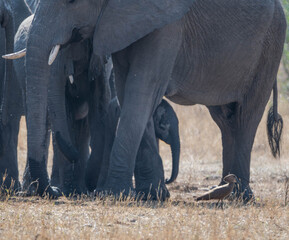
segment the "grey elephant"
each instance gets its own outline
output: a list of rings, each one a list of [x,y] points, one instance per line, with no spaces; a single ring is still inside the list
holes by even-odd
[[[88,72],[90,57],[90,50],[88,46],[88,40],[82,43],[71,44],[62,54],[53,68],[53,73],[51,77],[51,83],[49,99],[49,108],[46,123],[46,138],[45,143],[47,157],[48,151],[49,139],[49,130],[50,124],[53,132],[53,143],[54,149],[53,166],[51,180],[52,183],[60,188],[64,194],[81,193],[86,191],[84,183],[84,172],[89,154],[90,135],[88,121],[88,103],[92,89],[88,88],[89,83],[88,76]],[[58,137],[58,133],[64,129],[62,128],[67,128],[74,145],[78,151],[77,157],[64,156],[59,149],[59,144],[61,148],[61,137]],[[16,52],[26,46],[30,25],[33,18],[33,15],[23,21],[18,30],[15,36],[15,50]],[[25,75],[24,58],[14,60],[14,65],[18,82],[22,89],[24,98],[22,102],[25,102],[25,88],[26,90]],[[30,164],[27,164],[23,180],[23,189],[31,188]],[[41,163],[41,167],[38,171],[38,174],[42,174],[48,181],[48,174],[46,168],[46,157]],[[77,161],[70,163],[67,159],[73,162],[76,157]],[[54,190],[60,195],[60,192],[55,188]]]
[[[73,193],[82,193],[86,191],[83,182],[83,169],[85,168],[89,150],[89,132],[92,132],[92,155],[100,159],[101,153],[94,154],[94,142],[99,142],[99,136],[106,139],[103,135],[99,135],[100,131],[96,131],[93,123],[88,132],[88,109],[105,109],[105,102],[109,102],[108,78],[113,96],[115,95],[115,88],[112,74],[110,74],[112,66],[110,61],[105,65],[99,57],[94,56],[90,58],[90,51],[88,45],[88,40],[83,43],[71,44],[66,50],[62,52],[62,56],[58,58],[58,63],[53,66],[49,92],[53,93],[49,96],[50,102],[48,106],[52,123],[52,130],[54,133],[53,143],[54,147],[53,167],[51,179],[51,184],[59,187],[65,195],[69,195]],[[176,114],[167,102],[167,106],[160,105],[157,110],[158,114],[154,123],[158,137],[171,145],[173,156],[174,167],[171,182],[177,177],[180,147],[178,132],[177,120]],[[26,46],[30,26],[33,16],[30,16],[21,24],[15,36],[15,50],[16,52]],[[99,166],[93,168],[90,164],[87,173],[86,182],[92,192],[96,186],[99,175],[95,169],[105,168],[96,160],[91,157]],[[14,64],[17,78],[25,96],[25,80],[24,59],[14,60]],[[61,129],[67,128],[65,119],[68,119],[68,125],[70,125],[70,135],[74,140],[73,144],[78,152],[71,155],[67,149],[71,148],[62,140]],[[27,165],[24,176],[23,183],[24,189],[28,188],[31,182],[29,171],[31,171]],[[101,110],[93,110],[94,114],[89,114],[94,116],[90,122],[96,122],[102,127],[106,123],[101,123],[101,119],[96,120],[95,116],[101,116],[107,113],[100,113]],[[97,85],[102,90],[97,92],[98,98],[92,97],[91,93],[96,91],[91,85]],[[43,161],[41,169],[37,172],[43,174],[48,179],[47,171],[45,171],[45,161]],[[48,147],[49,137],[48,132],[46,135],[46,148]],[[92,80],[88,80],[88,78],[92,79],[98,83],[92,84]],[[108,77],[105,76],[105,72],[109,72]],[[49,123],[45,123],[48,131]],[[88,106],[89,101],[94,106]],[[170,138],[172,142],[168,142],[167,138]],[[64,107],[64,95],[66,104]],[[96,138],[94,132],[98,133]],[[172,133],[175,139],[171,138]],[[68,159],[73,163],[69,164]],[[110,129],[107,125],[105,128]],[[71,80],[72,76],[76,76]],[[105,118],[109,121],[109,117]]]
[[[240,191],[244,192],[243,197],[246,201],[253,196],[249,186],[251,152],[257,128],[272,90],[276,96],[277,89],[276,76],[282,52],[286,28],[285,17],[279,0],[256,1],[252,0],[196,0],[148,1],[114,0],[94,1],[90,0],[76,1],[52,1],[42,0],[38,5],[30,31],[27,47],[26,65],[27,79],[27,103],[28,153],[29,161],[39,163],[44,156],[44,151],[41,143],[45,136],[45,114],[47,107],[47,95],[50,67],[58,51],[75,38],[75,31],[82,39],[93,35],[93,45],[94,53],[101,56],[112,53],[118,98],[122,109],[110,157],[108,176],[103,188],[116,194],[120,192],[128,193],[133,187],[132,178],[136,163],[136,157],[143,136],[152,136],[153,126],[152,115],[164,95],[176,103],[184,105],[202,104],[208,107],[213,118],[221,129],[223,146],[223,177],[230,173],[235,174],[240,180],[242,184]],[[147,195],[152,188],[165,190],[163,171],[150,172],[150,179],[143,188]],[[274,124],[282,121],[277,112],[277,100],[275,96],[272,120]],[[153,162],[158,166],[162,159],[158,158]],[[157,150],[157,142],[153,141],[153,148]],[[41,71],[41,76],[34,73]],[[275,143],[280,140],[276,137]]]
[[[4,188],[9,188],[14,186],[14,190],[19,189],[20,186],[18,174],[17,149],[19,126],[20,118],[24,112],[20,86],[18,85],[13,67],[13,63],[10,61],[5,61],[2,59],[0,63],[0,86],[1,109],[0,128],[0,185]],[[4,30],[1,29],[0,41],[2,54],[9,53],[13,50],[14,35],[19,25],[30,13],[23,0],[16,0],[12,1],[4,0],[0,0],[0,12],[1,26]],[[2,182],[4,175],[6,175],[5,182]]]
[[[59,187],[65,195],[69,195],[73,193],[81,193],[85,192],[84,181],[84,171],[89,154],[89,143],[90,135],[92,135],[91,147],[92,151],[92,161],[99,166],[93,168],[89,165],[87,173],[86,182],[92,192],[96,186],[96,181],[93,185],[93,179],[98,179],[97,169],[105,169],[97,159],[102,158],[102,152],[100,153],[98,142],[103,140],[109,138],[100,133],[100,129],[105,125],[105,129],[111,129],[101,120],[106,113],[106,106],[110,98],[110,93],[108,82],[113,83],[110,73],[112,67],[110,62],[104,63],[104,60],[96,56],[90,57],[91,53],[89,46],[89,40],[81,43],[71,44],[61,54],[54,65],[50,79],[48,110],[52,124],[54,150],[53,167],[51,179],[51,183]],[[170,144],[172,149],[174,166],[173,172],[175,176],[170,180],[172,181],[176,178],[179,159],[179,144],[178,127],[171,125],[177,123],[177,117],[168,103],[166,107],[160,104],[158,113],[155,121],[156,131],[160,138]],[[30,26],[33,16],[29,16],[20,26],[15,36],[15,50],[16,52],[26,46],[26,43]],[[24,59],[14,61],[17,78],[23,90],[25,87]],[[63,136],[67,131],[69,132],[77,151],[74,155],[69,153],[70,147],[62,140]],[[28,166],[27,166],[23,184],[26,189],[31,182]],[[38,174],[43,174],[45,179],[49,179],[45,167],[45,161],[43,161],[40,169],[37,170]],[[90,130],[88,130],[88,115],[90,115],[90,121],[97,124],[90,124]],[[69,130],[62,131],[67,128],[66,123],[68,118]],[[95,85],[102,91],[95,91]],[[115,92],[114,86],[110,86],[113,92]],[[171,143],[166,139],[171,138]],[[67,159],[73,163],[70,165]],[[46,139],[49,139],[47,132]],[[88,114],[90,108],[91,114]],[[175,139],[171,137],[172,133]],[[105,118],[109,121],[109,117]],[[46,125],[48,131],[48,123]]]

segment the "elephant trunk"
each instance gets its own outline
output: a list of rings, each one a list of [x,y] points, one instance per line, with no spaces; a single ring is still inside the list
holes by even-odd
[[[52,189],[49,185],[49,182],[46,167],[43,163],[45,160],[45,140],[47,132],[48,131],[46,122],[48,109],[48,90],[51,68],[48,64],[49,53],[52,48],[52,44],[45,39],[51,39],[46,29],[38,26],[45,24],[41,22],[41,18],[34,18],[30,31],[30,35],[27,44],[26,67],[26,80],[27,84],[26,88],[27,128],[28,154],[29,164],[32,181],[39,180],[38,193],[42,195],[45,191],[53,196],[55,195]],[[67,143],[68,150],[72,149],[71,139],[67,133],[64,135],[57,134],[57,137]]]
[[[43,44],[43,39],[39,36],[43,35],[40,33],[38,34],[32,33],[27,43],[26,68],[27,84],[26,89],[26,115],[27,133],[28,155],[29,167],[32,181],[38,181],[39,185],[37,191],[41,196],[47,188],[49,191],[49,179],[46,171],[45,158],[45,140],[47,132],[47,100],[48,90],[49,68],[46,59],[43,57],[46,56],[45,49],[43,47],[48,44]]]
[[[64,60],[61,60],[66,57],[61,54],[58,58],[57,58],[52,66],[51,72],[53,73],[50,78],[48,100],[48,104],[49,108],[48,110],[50,118],[52,125],[52,130],[55,134],[55,138],[57,145],[59,149],[69,162],[74,163],[78,161],[79,157],[79,153],[75,148],[72,143],[67,121],[68,119],[66,107],[65,88],[66,82],[66,78],[64,74]]]
[[[171,138],[169,142],[171,148],[172,158],[172,171],[170,179],[166,179],[166,184],[169,184],[175,181],[178,175],[179,169],[180,150],[180,142],[179,133],[178,124],[173,124],[170,130],[170,136]]]

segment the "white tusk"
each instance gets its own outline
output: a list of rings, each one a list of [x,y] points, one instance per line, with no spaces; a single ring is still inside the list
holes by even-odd
[[[53,47],[51,51],[49,56],[48,65],[52,65],[56,58],[58,54],[60,49],[60,45],[57,45]]]
[[[18,59],[24,57],[26,54],[26,48],[22,50],[15,53],[7,54],[2,56],[2,58],[11,60],[16,59]]]
[[[75,83],[74,82],[74,79],[73,75],[69,75],[69,79],[71,84]]]

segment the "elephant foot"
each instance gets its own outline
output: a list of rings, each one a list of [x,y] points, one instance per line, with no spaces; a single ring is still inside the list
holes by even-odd
[[[40,162],[36,161],[33,159],[29,158],[29,161],[30,175],[32,183],[29,185],[33,188],[30,189],[36,189],[35,193],[40,196],[43,197],[47,196],[50,199],[55,199],[62,195],[61,191],[56,187],[54,187],[50,185],[46,168],[46,164],[44,160]]]
[[[151,185],[150,187],[146,187],[138,188],[136,190],[138,199],[140,200],[147,201],[151,200],[156,201],[165,201],[170,198],[170,194],[168,190],[165,185],[166,184],[162,184],[155,188]]]

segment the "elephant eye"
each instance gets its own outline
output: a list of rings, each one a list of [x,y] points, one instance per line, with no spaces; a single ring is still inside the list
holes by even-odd
[[[68,3],[74,3],[76,1],[74,0],[68,0]]]

